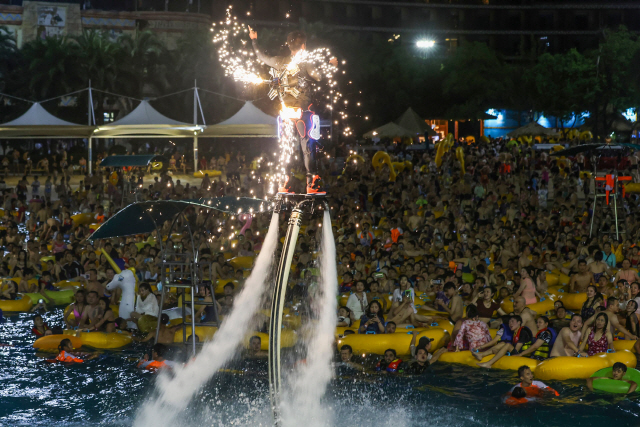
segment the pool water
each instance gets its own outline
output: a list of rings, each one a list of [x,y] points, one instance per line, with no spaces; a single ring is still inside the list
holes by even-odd
[[[515,372],[483,370],[438,363],[423,376],[409,377],[371,374],[366,375],[339,368],[335,379],[331,382],[325,403],[334,415],[333,421],[315,420],[338,426],[532,426],[605,426],[613,421],[618,426],[640,425],[640,393],[630,397],[588,392],[583,381],[549,382],[560,393],[560,397],[516,408],[508,407],[501,403],[501,397],[517,380]],[[43,362],[50,354],[36,352],[32,347],[32,315],[21,314],[9,318],[0,327],[0,342],[14,345],[0,348],[0,426],[132,426],[138,408],[153,395],[155,375],[140,372],[136,367],[136,361],[146,348],[139,343],[119,352],[102,351],[99,358],[84,364],[65,366]],[[179,426],[271,426],[271,417],[267,394],[266,361],[247,361],[237,360],[229,366],[235,373],[220,373],[198,394],[181,420]],[[59,323],[63,312],[59,309],[44,316],[49,324]],[[314,419],[310,420],[307,427],[313,426]]]

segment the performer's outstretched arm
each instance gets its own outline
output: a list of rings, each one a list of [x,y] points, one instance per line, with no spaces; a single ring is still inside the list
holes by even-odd
[[[257,32],[249,27],[250,30],[249,35],[252,41],[252,45],[257,58],[269,66],[277,70],[283,69],[286,65],[286,58],[281,56],[269,56],[264,54],[259,48],[257,42]]]

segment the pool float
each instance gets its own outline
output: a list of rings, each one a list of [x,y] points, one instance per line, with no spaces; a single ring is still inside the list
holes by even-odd
[[[110,307],[113,312],[115,317],[119,317],[119,308],[117,305],[111,304]],[[74,314],[72,310],[69,314],[68,319],[69,321],[73,321],[76,320],[75,314]],[[66,312],[69,308],[71,304],[64,309],[64,312]]]
[[[587,292],[579,293],[572,293],[562,292],[556,297],[563,302],[565,308],[572,310],[580,310],[587,299]]]
[[[396,173],[388,153],[383,151],[377,151],[372,158],[372,163],[373,167],[377,170],[382,167],[383,164],[386,164],[389,168],[389,181],[394,182],[396,178]]]
[[[79,349],[82,345],[82,340],[74,335],[61,334],[57,335],[50,335],[39,338],[33,343],[33,348],[43,350],[58,350],[58,346],[63,339],[69,339],[71,342],[74,349]]]
[[[539,314],[543,314],[546,313],[554,308],[554,301],[555,297],[551,296],[541,298],[538,302],[531,304],[527,305],[528,308],[534,311]],[[501,304],[501,309],[508,313],[513,312],[513,298],[509,298]]]
[[[479,368],[478,363],[490,361],[494,356],[493,354],[485,356],[480,362],[472,355],[471,351],[452,352],[447,352],[442,354],[439,360],[446,363],[457,363],[466,365],[475,368]],[[511,356],[504,356],[492,365],[492,369],[507,370],[512,370],[517,371],[522,366],[526,365],[533,371],[535,371],[539,361],[525,357]]]
[[[203,342],[211,340],[218,329],[217,327],[209,326],[195,326],[195,333],[198,338],[199,342]],[[183,343],[183,329],[180,329],[175,332],[174,337],[174,343]],[[192,333],[192,329],[190,324],[186,324],[186,337],[188,338]]]
[[[409,346],[412,339],[412,331],[407,332],[397,332],[393,334],[354,334],[338,339],[338,349],[343,345],[350,345],[355,353],[370,354],[384,354],[384,351],[390,348],[396,350],[397,354],[406,355],[410,352]],[[450,336],[443,328],[431,328],[420,333],[416,339],[416,344],[421,337],[426,337],[433,338],[432,351],[444,346],[445,342]]]
[[[602,353],[588,357],[574,357],[564,356],[548,359],[541,362],[536,370],[536,377],[541,380],[556,380],[579,379],[585,379],[591,376],[595,372],[601,369],[612,366],[615,362],[620,362],[629,367],[635,367],[637,362],[634,354],[628,351],[620,351],[612,353]]]
[[[475,280],[475,275],[472,273],[462,273],[462,280],[466,283],[473,283]]]
[[[232,258],[228,260],[228,263],[235,269],[248,269],[252,268],[255,258],[256,257],[248,256],[237,256],[239,257]]]
[[[595,379],[593,382],[593,389],[613,393],[625,394],[629,392],[630,384],[622,381],[614,380],[612,377],[612,367],[608,367],[597,371],[590,377],[609,377],[605,379]],[[623,378],[625,380],[630,380],[636,382],[636,384],[640,384],[640,371],[633,368],[628,368]]]
[[[222,175],[222,172],[218,170],[199,170],[195,172],[194,172],[193,176],[196,178],[204,178],[205,173],[206,175],[207,173],[209,177],[213,177]]]
[[[63,280],[54,284],[53,286],[60,289],[67,289],[71,288],[75,289],[80,287],[83,285],[79,282],[71,281],[67,280]]]
[[[96,214],[93,212],[87,212],[89,213],[84,213],[78,214],[71,216],[72,222],[73,220],[74,225],[78,226],[79,225],[87,225],[93,222]]]
[[[281,333],[281,346],[284,348],[289,348],[294,346],[297,342],[298,336],[296,332],[292,330],[283,329]],[[261,341],[261,350],[268,350],[269,342],[269,338],[268,334],[260,332],[251,332],[245,336],[244,343],[245,348],[248,348],[251,337],[256,336],[260,337]]]
[[[31,299],[27,295],[21,294],[17,294],[17,299],[13,300],[0,300],[0,309],[4,312],[26,312],[30,310],[33,304]]]
[[[86,346],[99,349],[114,349],[123,347],[128,345],[132,342],[132,338],[129,333],[120,331],[111,333],[99,332],[85,332],[75,331],[75,335],[81,340],[83,346]],[[69,331],[65,330],[65,334],[70,333],[74,333],[74,331]]]
[[[636,340],[617,339],[619,340],[614,340],[613,345],[614,350],[619,351],[625,350],[628,351],[635,353],[635,346]]]
[[[50,291],[46,290],[45,293],[52,304],[56,305],[67,305],[73,302],[75,294],[75,289],[65,289],[67,290],[54,291]],[[40,299],[44,299],[43,295],[39,293],[25,293],[24,295],[28,296],[31,300],[34,305],[37,304]]]
[[[156,316],[146,315],[142,315],[138,320],[138,329],[140,332],[145,334],[151,331],[156,329],[157,327],[158,318]]]

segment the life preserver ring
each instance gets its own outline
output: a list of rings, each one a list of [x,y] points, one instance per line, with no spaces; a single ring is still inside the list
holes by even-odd
[[[630,384],[624,381],[614,380],[611,376],[613,368],[611,367],[607,367],[596,372],[590,377],[610,377],[605,379],[595,379],[593,382],[593,389],[614,393],[626,394],[629,390]],[[640,371],[634,368],[628,368],[623,378],[625,380],[630,380],[636,382],[636,384],[640,384]]]

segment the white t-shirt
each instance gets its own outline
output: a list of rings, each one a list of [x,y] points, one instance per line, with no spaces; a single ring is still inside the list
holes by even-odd
[[[355,293],[352,293],[349,297],[346,305],[353,313],[355,319],[360,319],[364,313],[368,305],[367,295],[363,292],[362,302],[360,301]]]
[[[158,303],[156,297],[152,292],[143,300],[141,296],[137,296],[136,304],[135,308],[135,312],[142,314],[149,315],[158,317],[159,309]]]

